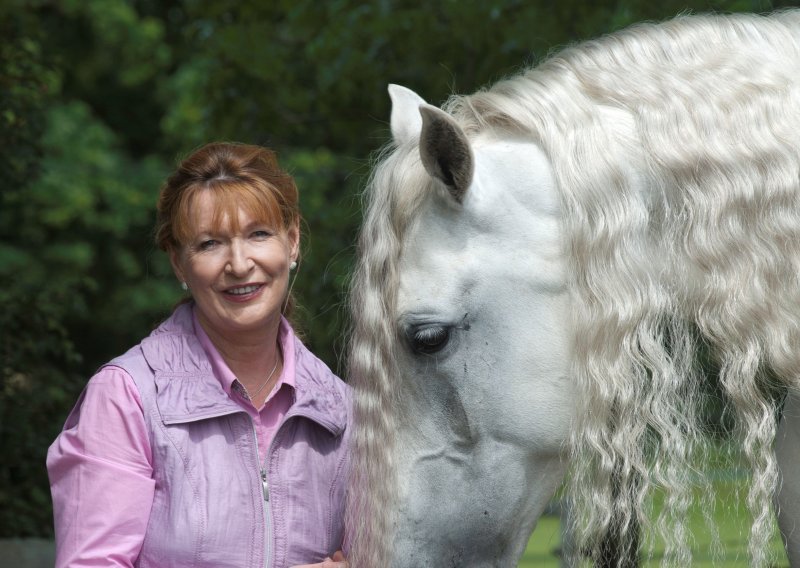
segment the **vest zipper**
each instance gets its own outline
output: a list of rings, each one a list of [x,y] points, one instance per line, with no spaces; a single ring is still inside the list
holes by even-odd
[[[261,481],[262,485],[263,509],[265,528],[264,543],[264,564],[265,568],[269,568],[270,564],[271,546],[271,522],[269,494],[269,487],[267,477],[267,462],[269,458],[269,450],[266,455],[262,466],[259,471]],[[254,439],[257,459],[258,461],[258,440],[255,424],[250,418],[253,425]]]
[[[265,455],[264,461],[259,471],[262,484],[262,492],[264,508],[265,534],[265,568],[270,568],[271,542],[271,534],[272,530],[270,508],[271,510],[269,484],[267,479],[268,463],[271,454],[272,446],[280,431],[288,419],[297,416],[306,416],[332,432],[332,430],[318,419],[305,413],[298,413],[292,414],[291,408],[284,417],[276,430],[272,440]],[[254,435],[254,440],[256,451],[256,455],[258,460],[258,439],[255,421],[250,417]]]
[[[269,488],[267,478],[267,474],[266,469],[262,467],[260,471],[262,480],[264,501],[269,502]]]

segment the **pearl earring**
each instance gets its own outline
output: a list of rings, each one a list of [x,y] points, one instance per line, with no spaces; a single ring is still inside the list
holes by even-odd
[[[182,282],[181,283],[181,287],[183,291],[188,291],[189,288],[187,283],[184,281]]]
[[[297,263],[296,261],[292,261],[290,264],[289,269],[291,271],[296,269],[297,267]]]

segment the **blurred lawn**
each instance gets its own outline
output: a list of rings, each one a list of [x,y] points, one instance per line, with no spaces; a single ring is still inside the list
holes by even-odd
[[[719,531],[721,550],[715,563],[712,554],[712,537],[703,518],[702,511],[699,506],[692,509],[690,531],[695,541],[691,547],[693,555],[693,567],[705,567],[745,568],[749,566],[747,552],[747,537],[749,529],[749,516],[743,506],[745,481],[741,479],[714,482],[715,496],[713,519]],[[557,517],[545,516],[539,522],[530,540],[526,551],[518,565],[521,568],[558,568],[560,559],[555,554],[560,545],[560,522]],[[784,568],[789,566],[777,529],[771,543],[774,562],[772,566]],[[641,565],[654,568],[659,565],[663,551],[661,543],[657,541],[651,558]],[[658,508],[660,499],[656,497]]]

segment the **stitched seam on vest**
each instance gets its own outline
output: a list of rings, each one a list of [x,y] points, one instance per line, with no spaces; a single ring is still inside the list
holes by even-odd
[[[259,522],[263,522],[264,514],[264,506],[261,502],[263,499],[263,491],[260,487],[258,492],[253,492],[250,477],[252,464],[245,463],[243,452],[237,450],[236,453],[242,467],[242,471],[248,476],[247,485],[251,500],[251,508],[253,515],[253,523],[257,526]],[[247,553],[247,565],[252,567],[256,550],[257,532],[252,530],[251,544]],[[236,430],[235,417],[240,416],[237,414],[231,414],[224,417],[233,439],[238,441],[240,437],[237,434]],[[246,430],[247,430],[246,436],[249,437],[250,431],[253,427],[252,419],[246,412],[242,410]],[[256,448],[256,457],[255,459],[257,467],[259,460]],[[265,558],[261,564],[265,564],[269,561]],[[262,527],[262,535],[265,531],[267,527]],[[264,545],[261,548],[263,556]],[[249,451],[252,451],[252,447],[249,447]]]
[[[147,426],[152,459],[155,461],[155,450],[156,446],[154,433],[149,423],[156,423],[161,420],[154,406],[145,401],[138,383],[134,379],[134,383],[142,398],[142,407],[147,409],[146,426]],[[153,534],[149,531],[152,518],[152,503],[151,505],[151,512],[148,518],[148,522],[143,536],[141,549],[135,565],[138,568],[152,566],[149,562],[143,561],[142,554],[148,539],[148,535]],[[153,478],[156,485],[159,481],[156,475],[156,470],[155,463],[153,463]],[[155,502],[155,486],[154,489],[154,499],[153,503]]]
[[[202,551],[202,544],[203,538],[206,533],[206,527],[205,514],[199,506],[200,500],[198,487],[193,476],[190,472],[188,465],[188,459],[183,452],[181,452],[165,425],[159,420],[155,421],[158,426],[163,432],[165,436],[170,442],[180,457],[184,467],[184,471],[192,489],[192,493],[194,497],[194,503],[195,509],[199,512],[198,517],[199,529],[197,533],[197,539],[195,547],[194,560],[194,564],[197,565]]]
[[[343,399],[336,386],[336,381],[342,381],[323,362],[298,340],[295,343],[295,362],[296,366],[295,370],[296,386],[306,393],[312,393],[313,398],[324,398],[323,393],[332,395],[335,400],[334,407],[340,407],[346,403]],[[305,369],[304,373],[299,372],[302,367],[298,364],[302,360],[307,361],[317,367],[312,371]]]
[[[274,545],[271,551],[276,563],[269,566],[285,566],[287,562],[288,548],[283,537],[286,531],[284,524],[284,516],[280,506],[282,502],[280,495],[282,487],[279,483],[275,492],[275,486],[271,486],[270,491],[272,503],[270,509],[271,518],[270,525],[273,529],[272,532]],[[285,436],[286,425],[287,421],[285,420],[279,427],[273,438],[270,448],[275,447],[273,454],[269,456],[270,464],[269,471],[273,471],[272,465],[275,464],[274,472],[280,472],[280,450],[278,441]],[[270,480],[273,481],[277,477],[273,475]],[[278,561],[279,557],[280,552],[280,562]]]
[[[340,459],[334,479],[330,489],[329,503],[333,504],[333,495],[341,476],[345,471],[349,471],[351,432],[348,426],[351,421],[352,408],[349,404],[345,394],[345,399],[343,400],[345,413],[345,424],[344,429],[340,437],[340,445],[339,449],[340,455]],[[333,529],[335,520],[333,506],[331,506],[329,512],[328,526],[329,534],[328,538],[330,543],[333,544]],[[346,507],[347,490],[342,497],[345,501]],[[343,546],[344,542],[339,542],[336,546]],[[341,536],[344,540],[344,529]],[[343,522],[343,518],[339,520]]]
[[[344,466],[347,460],[348,448],[346,447],[342,448],[345,444],[345,440],[343,436],[341,437],[339,451],[341,455],[337,467],[329,492],[329,505],[327,525],[328,525],[327,535],[329,552],[334,552],[330,549],[334,542],[333,536],[334,516],[334,494],[341,475],[344,470]],[[337,547],[341,544],[342,543],[338,543]]]

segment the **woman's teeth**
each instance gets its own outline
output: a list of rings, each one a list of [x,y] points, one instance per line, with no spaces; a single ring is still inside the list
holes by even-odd
[[[225,292],[235,295],[243,295],[251,293],[257,290],[260,287],[257,285],[250,285],[246,286],[240,287],[230,289]]]

